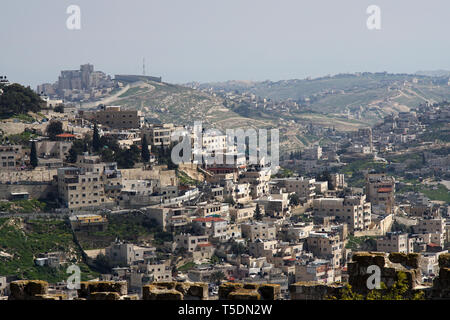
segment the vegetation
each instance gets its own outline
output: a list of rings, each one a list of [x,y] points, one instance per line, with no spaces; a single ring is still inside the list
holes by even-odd
[[[262,220],[263,216],[261,212],[261,210],[259,204],[257,204],[255,210],[254,215],[254,219],[258,221]]]
[[[40,201],[35,199],[30,199],[27,200],[4,201],[0,202],[0,212],[17,213],[27,213],[42,212],[46,210],[46,203]]]
[[[36,168],[38,165],[38,160],[36,147],[36,143],[34,140],[31,145],[30,159],[30,163],[33,168]]]
[[[200,184],[200,181],[193,179],[184,172],[180,170],[176,170],[176,172],[179,182],[180,185],[185,186],[196,186]]]
[[[0,250],[11,255],[13,257],[0,257],[0,275],[14,275],[21,279],[34,279],[43,280],[53,283],[67,279],[66,266],[62,266],[58,268],[52,268],[47,266],[41,267],[35,265],[34,260],[38,254],[49,252],[61,251],[72,254],[75,253],[77,257],[74,261],[79,265],[82,272],[82,280],[90,279],[96,276],[84,263],[78,262],[81,256],[73,242],[73,237],[69,226],[65,221],[48,219],[43,219],[25,220],[16,218],[6,219],[0,219]]]
[[[217,272],[213,272],[210,276],[210,282],[218,284],[220,284],[220,282],[226,278],[225,274],[221,271],[215,271]]]
[[[49,137],[51,140],[55,140],[56,139],[56,135],[62,134],[64,132],[62,122],[58,121],[52,121],[48,124],[46,132]]]
[[[368,236],[356,237],[352,235],[349,235],[348,241],[346,245],[346,248],[354,251],[361,250],[366,250],[370,251],[376,249],[376,242],[374,238],[375,237]]]
[[[450,193],[448,189],[444,185],[440,184],[433,186],[431,185],[416,184],[412,185],[405,185],[399,188],[398,193],[413,192],[418,192],[422,193],[430,199],[430,200],[443,201],[448,204],[450,204]]]
[[[368,294],[363,294],[355,293],[352,288],[349,284],[342,290],[340,300],[424,300],[424,294],[422,291],[412,294],[407,282],[407,278],[406,273],[399,271],[397,274],[398,280],[388,289],[384,283],[380,283],[381,289],[376,289],[370,290]],[[326,298],[329,300],[337,300],[337,298],[333,296]]]
[[[186,272],[194,268],[197,265],[193,262],[189,262],[187,263],[177,269],[179,270],[177,271]]]
[[[77,233],[77,237],[83,249],[95,249],[104,247],[108,245],[116,239],[136,243],[142,240],[153,240],[154,244],[160,245],[164,242],[173,240],[172,234],[164,231],[160,228],[155,220],[146,215],[136,211],[123,214],[115,214],[107,215],[108,223],[107,229],[103,232],[99,231],[88,234]]]
[[[98,152],[102,146],[101,143],[98,129],[97,124],[94,124],[93,135],[92,143],[92,147],[95,152]]]
[[[4,92],[0,96],[0,117],[5,118],[9,118],[15,115],[25,114],[28,112],[39,112],[44,105],[45,107],[45,102],[29,87],[25,87],[19,84],[12,84],[8,86],[4,85],[0,85],[0,89]]]
[[[30,143],[30,140],[36,137],[37,137],[37,135],[32,133],[32,132],[25,130],[25,131],[19,134],[15,134],[6,136],[7,137],[2,137],[2,143],[9,144],[17,145],[21,145],[27,147],[29,147]]]
[[[60,113],[64,113],[64,105],[59,105],[55,107],[54,110],[56,112]]]
[[[147,138],[145,134],[144,134],[141,140],[141,154],[142,160],[144,163],[148,163],[150,160],[150,154],[148,146]]]
[[[300,200],[299,196],[295,193],[294,193],[289,196],[289,204],[292,206],[298,206],[300,204]]]
[[[294,173],[293,171],[285,168],[280,168],[280,170],[273,176],[276,178],[285,178],[292,177]]]

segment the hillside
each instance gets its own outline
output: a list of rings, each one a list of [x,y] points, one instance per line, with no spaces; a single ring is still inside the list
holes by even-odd
[[[319,141],[317,137],[305,135],[305,127],[309,125],[335,128],[339,131],[350,131],[378,123],[385,115],[409,110],[427,101],[432,102],[450,100],[450,89],[447,78],[400,74],[374,73],[361,73],[359,74],[344,74],[305,80],[288,80],[273,82],[230,81],[222,83],[212,83],[179,85],[149,81],[129,83],[118,93],[98,102],[141,110],[149,122],[171,122],[182,125],[193,125],[194,121],[202,121],[205,128],[216,128],[224,131],[228,128],[280,128],[281,152],[295,150]],[[276,104],[270,109],[261,109],[247,103],[241,93],[253,94],[260,99],[266,98]],[[227,93],[236,94],[232,101]],[[298,105],[294,108],[290,107],[293,101]]]
[[[76,263],[80,268],[82,272],[82,279],[90,279],[98,276],[88,268],[85,264],[81,262],[81,255],[77,246],[74,242],[72,233],[68,224],[63,220],[41,219],[7,218],[0,218],[0,275],[5,276],[16,276],[20,279],[34,279],[45,280],[53,283],[65,280],[69,276],[66,272],[67,266],[72,263]],[[49,252],[54,252],[61,251],[67,254],[67,264],[57,268],[35,266],[34,260],[39,254]]]
[[[374,124],[385,115],[389,113],[409,110],[416,107],[420,104],[428,101],[432,103],[450,99],[450,87],[448,83],[448,76],[432,77],[420,75],[377,73],[359,73],[357,74],[342,74],[311,79],[297,80],[286,80],[275,82],[267,81],[261,82],[239,81],[231,81],[220,83],[206,83],[196,85],[200,89],[210,89],[214,91],[237,92],[248,92],[260,97],[279,101],[291,99],[298,102],[302,107],[304,112],[312,111],[332,116],[348,114],[355,114],[357,118]]]

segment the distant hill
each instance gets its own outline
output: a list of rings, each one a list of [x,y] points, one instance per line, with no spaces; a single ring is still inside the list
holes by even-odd
[[[193,125],[194,121],[202,121],[205,128],[212,127],[223,131],[228,128],[279,128],[282,141],[281,150],[294,150],[319,141],[314,137],[305,138],[305,126],[310,125],[333,127],[340,131],[356,130],[379,122],[385,115],[410,110],[425,102],[438,102],[450,99],[450,87],[447,80],[440,78],[406,74],[370,73],[342,74],[311,79],[255,82],[249,81],[230,81],[218,83],[193,83],[181,85],[150,81],[140,81],[127,84],[121,91],[98,102],[113,105],[120,105],[141,110],[148,121],[153,123],[170,122],[182,125]],[[274,103],[278,102],[285,106],[284,101],[296,102],[298,106],[294,108],[286,107],[262,109],[244,101],[238,102],[241,93],[250,93],[260,98],[265,98]],[[237,93],[231,102],[227,93]]]
[[[366,73],[342,74],[311,79],[256,82],[242,81],[231,81],[219,83],[205,83],[196,85],[200,89],[210,89],[214,91],[237,92],[241,93],[246,92],[277,101],[288,100],[298,101],[306,111],[318,112],[327,115],[360,114],[360,119],[373,123],[380,120],[384,115],[394,112],[405,111],[415,107],[425,102],[437,102],[450,99],[450,87],[448,83],[448,79],[432,77],[422,75],[378,73]]]
[[[450,77],[450,71],[446,70],[433,70],[431,71],[420,71],[416,72],[416,75],[419,75],[433,77]]]
[[[223,129],[231,126],[229,120],[234,119],[235,120],[231,123],[237,127],[242,125],[247,126],[254,120],[243,117],[224,106],[222,98],[216,96],[183,86],[161,82],[147,81],[141,81],[128,84],[128,89],[120,95],[114,97],[114,99],[106,98],[111,105],[119,105],[130,108],[135,108],[142,111],[149,122],[171,122],[182,125],[193,125],[194,121],[202,121],[205,126],[213,126]],[[103,103],[100,100],[98,104]]]

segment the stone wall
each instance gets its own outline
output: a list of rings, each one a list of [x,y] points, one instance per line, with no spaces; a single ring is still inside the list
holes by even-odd
[[[78,289],[78,299],[81,300],[138,300],[137,294],[132,296],[127,295],[127,281],[89,281],[87,282],[80,282],[80,289]]]
[[[292,284],[289,288],[290,296],[291,300],[323,300],[329,297],[333,296],[339,299],[341,294],[341,290],[345,286],[338,284],[324,284],[316,282],[299,282]]]
[[[143,286],[143,300],[209,300],[208,288],[208,283],[190,282],[156,282],[149,285]]]
[[[389,288],[397,281],[399,272],[404,272],[407,277],[407,283],[410,289],[415,289],[422,281],[421,271],[419,267],[420,261],[420,255],[416,253],[407,254],[399,253],[391,253],[389,254],[381,252],[355,252],[352,257],[352,262],[348,263],[349,284],[352,286],[353,291],[360,293],[367,293],[369,290],[367,286],[367,280],[374,272],[368,272],[368,266],[375,265],[379,267],[381,272],[381,281]]]
[[[28,184],[0,184],[0,194],[6,199],[10,199],[11,193],[25,192],[29,193],[30,198],[37,199],[42,198],[46,198],[49,196],[57,194],[57,190],[56,186],[52,185],[51,183],[47,183],[43,182],[44,183]]]
[[[68,296],[57,294],[48,294],[48,288],[49,286],[47,282],[38,280],[18,280],[10,283],[10,293],[9,300],[66,300]]]
[[[433,288],[431,291],[431,298],[436,299],[450,299],[450,253],[445,254],[441,254],[439,257],[439,268],[440,266],[439,276],[435,278],[433,284]]]
[[[219,286],[219,299],[222,300],[279,300],[281,297],[281,289],[280,285],[276,284],[265,284],[243,283],[224,283]]]

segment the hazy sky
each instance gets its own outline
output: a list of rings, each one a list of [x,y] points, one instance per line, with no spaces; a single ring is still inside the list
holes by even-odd
[[[450,69],[450,0],[221,0],[37,0],[3,0],[0,9],[0,73],[8,76],[11,81],[32,85],[33,89],[39,83],[56,81],[61,69],[78,69],[80,64],[93,63],[96,69],[113,75],[120,73],[141,74],[143,56],[147,62],[147,74],[162,76],[164,81],[178,83],[192,81],[257,80],[280,80],[358,71],[380,71],[412,73],[419,70]],[[73,3],[81,8],[81,30],[67,30],[67,7]],[[366,12],[367,7],[374,4],[381,8],[381,30],[367,30],[366,21],[369,16]]]

